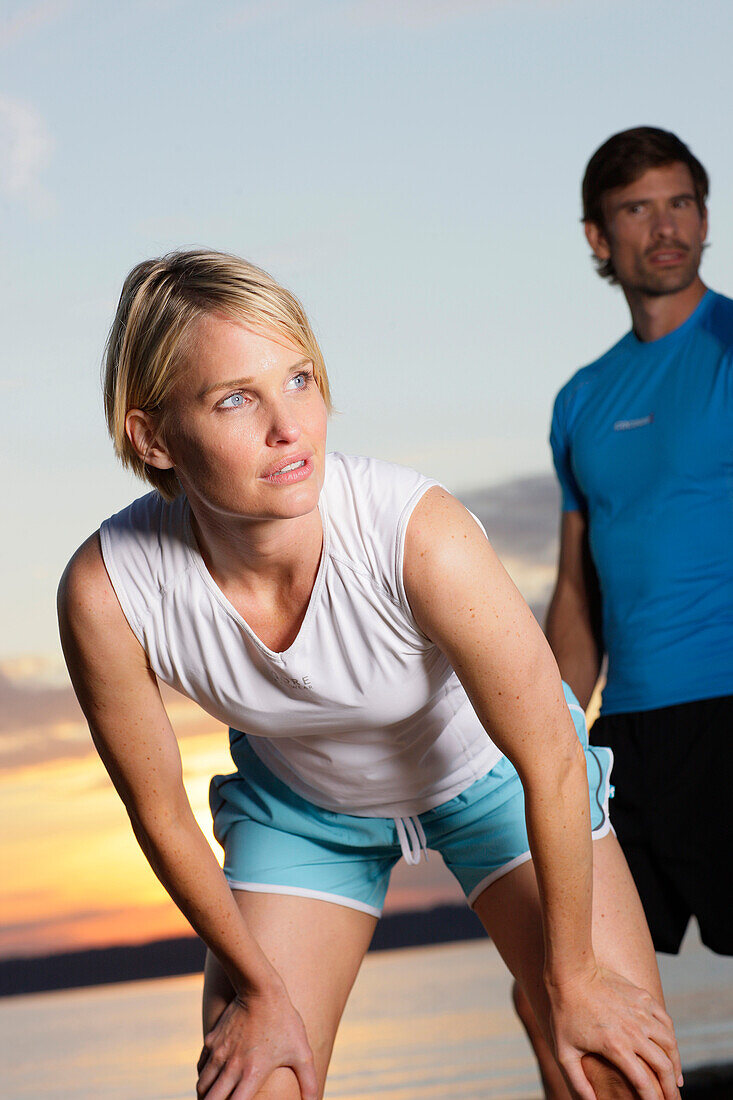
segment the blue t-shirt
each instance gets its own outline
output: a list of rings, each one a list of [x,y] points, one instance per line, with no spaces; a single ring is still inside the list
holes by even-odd
[[[591,550],[601,586],[604,646],[608,656],[607,684],[603,694],[602,713],[637,711],[733,693],[733,301],[709,290],[689,318],[677,329],[655,341],[643,343],[631,332],[598,360],[577,372],[556,397],[550,440],[566,511],[579,510],[587,515]]]

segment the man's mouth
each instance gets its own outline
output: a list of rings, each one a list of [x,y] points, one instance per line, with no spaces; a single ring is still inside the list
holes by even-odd
[[[689,250],[680,246],[675,248],[657,249],[647,254],[649,262],[656,265],[678,264],[684,261]]]

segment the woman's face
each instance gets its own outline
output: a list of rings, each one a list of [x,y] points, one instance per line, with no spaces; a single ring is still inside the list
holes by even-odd
[[[163,432],[165,448],[191,504],[205,508],[212,516],[260,519],[291,518],[307,514],[316,508],[324,474],[327,409],[313,376],[313,366],[296,347],[276,332],[250,330],[244,324],[216,315],[205,315],[196,323],[185,357],[185,370],[166,404]]]

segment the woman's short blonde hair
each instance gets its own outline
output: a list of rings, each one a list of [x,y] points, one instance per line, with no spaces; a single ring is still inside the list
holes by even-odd
[[[146,464],[132,447],[125,430],[126,415],[134,408],[165,418],[165,402],[185,366],[185,342],[196,320],[205,314],[218,314],[243,322],[256,330],[269,330],[282,335],[313,363],[314,378],[330,412],[331,406],[329,384],[322,354],[301,303],[264,271],[234,255],[204,250],[177,251],[136,265],[126,279],[106,346],[103,378],[105,413],[116,453],[124,465],[154,486],[169,501],[181,492],[174,469],[160,470]]]

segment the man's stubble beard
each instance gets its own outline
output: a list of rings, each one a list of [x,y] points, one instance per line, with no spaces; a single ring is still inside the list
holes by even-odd
[[[644,266],[640,266],[636,273],[633,281],[625,284],[626,288],[649,297],[661,297],[681,292],[685,290],[693,283],[697,276],[702,257],[702,248],[698,251],[690,251],[685,263],[681,267],[671,270],[650,271]]]

